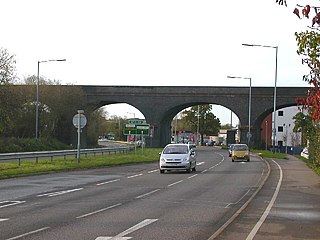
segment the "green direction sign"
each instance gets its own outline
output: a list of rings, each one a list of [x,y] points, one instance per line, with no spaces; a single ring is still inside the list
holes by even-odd
[[[131,124],[126,124],[125,127],[124,131],[124,135],[149,135],[150,124],[142,124],[136,125],[129,123]]]
[[[143,125],[138,125],[136,126],[137,134],[144,135],[149,135],[150,124],[149,126],[149,124],[145,124]]]

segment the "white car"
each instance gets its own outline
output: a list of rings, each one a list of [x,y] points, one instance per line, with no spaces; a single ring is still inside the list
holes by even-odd
[[[196,171],[196,155],[194,149],[190,146],[192,145],[184,144],[168,144],[163,150],[160,154],[160,159],[159,163],[160,173],[164,173],[166,169],[167,170],[184,170],[188,172],[189,173],[192,171]]]

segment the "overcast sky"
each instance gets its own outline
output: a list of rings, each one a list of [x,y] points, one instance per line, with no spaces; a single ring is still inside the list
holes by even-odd
[[[189,86],[248,86],[250,81],[226,79],[227,75],[252,77],[252,86],[274,86],[275,58],[275,48],[245,47],[241,43],[263,44],[279,47],[278,58],[278,86],[306,86],[301,77],[309,71],[301,62],[301,57],[296,54],[296,43],[294,33],[305,29],[309,22],[299,20],[292,12],[297,1],[287,0],[288,7],[276,5],[275,0],[231,0],[227,1],[201,0],[75,0],[1,0],[0,6],[2,10],[0,15],[1,29],[0,47],[6,48],[10,54],[16,55],[18,76],[22,79],[28,76],[37,74],[37,61],[56,59],[66,59],[66,62],[49,62],[40,64],[40,75],[46,78],[60,80],[62,84],[96,85]]]

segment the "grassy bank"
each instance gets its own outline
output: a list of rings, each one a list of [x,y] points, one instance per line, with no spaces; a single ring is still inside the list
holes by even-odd
[[[43,160],[39,160],[37,164],[35,160],[26,160],[22,161],[19,167],[18,162],[0,163],[0,179],[16,177],[28,175],[44,173],[48,172],[65,171],[69,171],[74,170],[96,168],[103,167],[126,164],[143,163],[150,162],[154,162],[159,160],[159,152],[162,150],[159,148],[145,148],[143,154],[141,149],[137,149],[137,152],[124,153],[120,154],[102,155],[90,156],[86,157],[82,156],[79,163],[74,157],[66,158],[68,159],[59,158],[51,160],[49,159]]]

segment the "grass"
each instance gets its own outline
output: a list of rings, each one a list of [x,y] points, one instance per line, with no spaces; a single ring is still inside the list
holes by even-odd
[[[0,163],[0,179],[31,175],[50,172],[66,171],[95,168],[127,164],[141,163],[154,162],[159,160],[159,152],[162,150],[159,148],[145,148],[143,154],[141,148],[134,152],[118,154],[89,156],[87,157],[81,156],[79,163],[74,157],[66,158],[68,159],[59,158],[51,160],[49,159],[42,160],[38,160],[37,164],[35,160],[27,160],[21,161],[20,165],[16,162]]]
[[[285,159],[289,159],[286,156],[286,154],[280,153],[274,153],[270,151],[266,150],[256,150],[252,149],[251,152],[258,154],[262,157],[264,158],[268,158]]]
[[[299,155],[296,155],[294,156],[305,162],[307,166],[313,170],[316,174],[320,176],[320,167],[316,165],[311,161],[310,160],[303,157]]]

